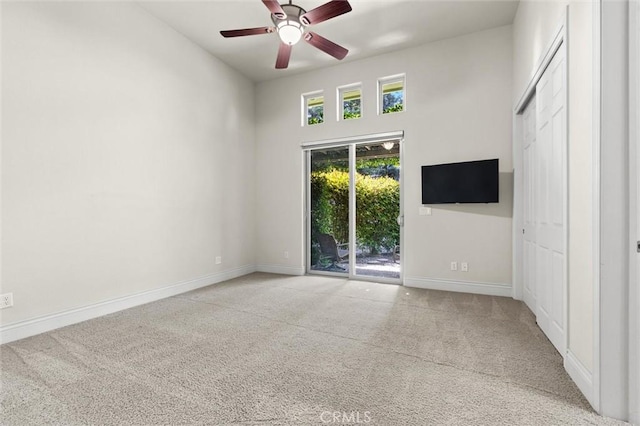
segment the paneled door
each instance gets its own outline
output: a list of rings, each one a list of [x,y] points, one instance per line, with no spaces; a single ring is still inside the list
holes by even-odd
[[[535,169],[536,149],[536,100],[534,96],[523,112],[523,206],[524,221],[523,236],[523,291],[524,301],[532,312],[536,312],[537,308],[536,301],[536,264],[535,260],[536,250],[536,216],[534,194],[536,193],[535,188],[535,175],[531,172]]]
[[[566,93],[566,48],[564,42],[560,47],[536,86],[536,138],[531,173],[533,180],[533,204],[535,231],[535,241],[529,249],[535,250],[535,269],[536,315],[538,324],[564,358],[566,347],[566,255],[567,168]]]

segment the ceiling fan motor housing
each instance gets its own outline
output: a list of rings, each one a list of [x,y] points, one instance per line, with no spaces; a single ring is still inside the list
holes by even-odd
[[[297,5],[291,4],[285,4],[280,5],[286,14],[285,17],[276,16],[276,14],[272,14],[271,17],[273,22],[277,27],[279,23],[289,20],[305,25],[309,25],[299,18],[307,11]]]

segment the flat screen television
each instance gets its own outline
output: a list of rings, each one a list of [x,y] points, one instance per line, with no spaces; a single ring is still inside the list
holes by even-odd
[[[499,199],[499,178],[498,159],[485,160],[422,166],[422,204],[474,203],[497,203]]]

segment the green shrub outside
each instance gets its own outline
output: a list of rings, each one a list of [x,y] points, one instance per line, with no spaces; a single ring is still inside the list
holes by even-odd
[[[401,103],[396,103],[395,105],[388,107],[383,110],[383,114],[398,112],[404,111],[403,110],[403,104]]]
[[[389,177],[373,177],[356,173],[356,236],[359,244],[369,248],[370,252],[377,253],[380,247],[390,251],[399,242],[399,227],[397,220],[399,213],[399,201],[400,193],[399,182]],[[316,171],[311,173],[312,207],[312,238],[319,233],[326,233],[331,234],[340,242],[348,242],[349,234],[349,173],[343,170],[332,169],[325,171]]]

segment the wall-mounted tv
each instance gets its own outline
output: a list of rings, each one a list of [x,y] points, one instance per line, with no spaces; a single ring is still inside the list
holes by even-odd
[[[422,166],[422,204],[472,203],[497,203],[499,199],[499,176],[498,159],[485,160]]]

